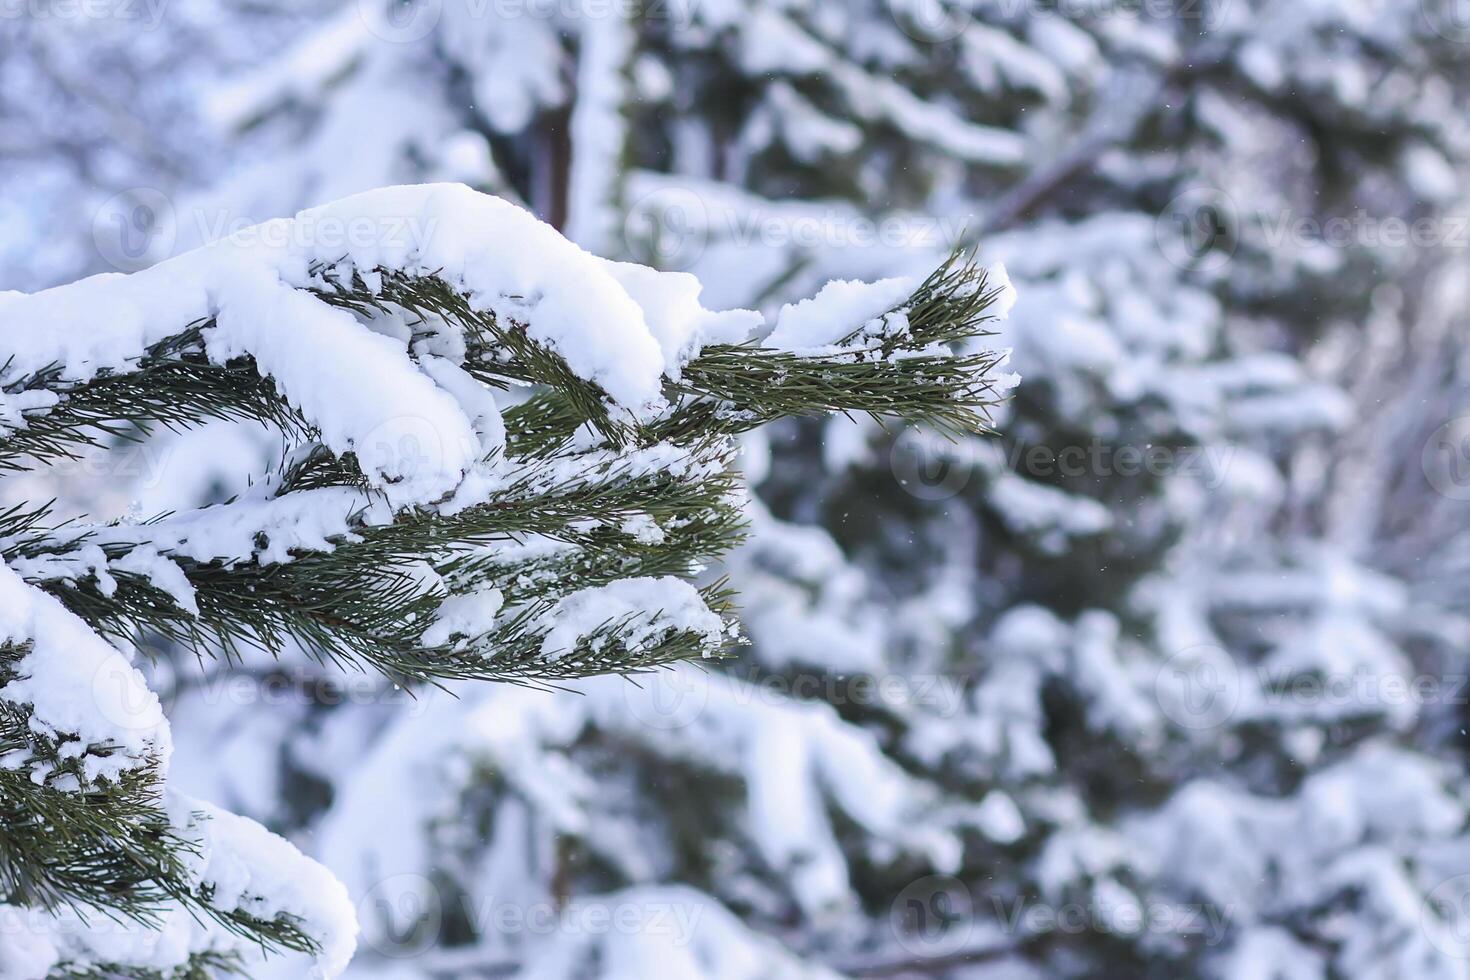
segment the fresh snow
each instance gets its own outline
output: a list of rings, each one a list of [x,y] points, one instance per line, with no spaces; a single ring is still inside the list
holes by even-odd
[[[344,886],[321,865],[305,857],[298,849],[252,820],[231,814],[201,801],[170,793],[165,804],[175,831],[191,842],[196,852],[186,858],[188,876],[196,890],[208,890],[217,909],[261,917],[294,916],[323,950],[316,959],[288,954],[285,965],[301,976],[337,976],[345,969],[356,948],[356,913]],[[118,963],[170,975],[197,954],[237,955],[249,970],[266,961],[260,948],[249,938],[229,932],[189,908],[170,902],[163,907],[157,928],[129,920],[106,917],[100,910],[64,908],[51,915],[39,909],[0,906],[0,978],[7,980],[44,980],[61,964],[73,970]]]
[[[717,649],[725,637],[726,626],[723,620],[709,609],[696,589],[684,580],[666,576],[628,578],[576,591],[560,599],[545,617],[547,627],[541,647],[543,657],[552,661],[568,656],[587,638],[611,624],[627,624],[618,632],[625,645],[634,650],[652,646],[672,632],[689,632],[700,636],[707,655]]]
[[[27,650],[14,667],[19,679],[0,687],[0,701],[31,710],[31,730],[52,740],[75,737],[86,752],[81,761],[88,779],[116,780],[123,772],[153,763],[166,767],[171,745],[168,727],[156,695],[147,686],[141,673],[55,598],[25,583],[11,568],[0,563],[0,632],[6,645]],[[25,761],[6,757],[9,768]],[[44,775],[45,765],[37,765],[33,772]],[[99,751],[111,746],[117,750],[105,753]]]
[[[880,318],[901,306],[919,284],[915,278],[896,277],[869,283],[853,280],[829,282],[814,296],[782,307],[775,328],[765,340],[766,346],[792,352],[819,351],[837,345],[849,335],[866,328]],[[889,328],[890,324],[879,322],[880,332]]]
[[[0,380],[16,385],[43,368],[57,369],[63,380],[83,382],[102,372],[121,370],[144,354],[146,348],[198,321],[214,320],[206,332],[206,352],[216,363],[249,354],[337,452],[354,451],[377,488],[401,503],[428,503],[451,492],[499,438],[493,401],[482,388],[473,391],[445,365],[414,363],[401,340],[364,328],[350,313],[324,304],[301,290],[313,284],[312,266],[437,274],[468,296],[471,307],[526,324],[530,336],[560,353],[577,374],[602,386],[617,406],[646,417],[663,407],[662,381],[707,341],[738,342],[759,326],[759,315],[744,311],[712,312],[698,304],[699,283],[688,275],[638,269],[592,256],[522,209],[457,184],[387,187],[262,224],[130,275],[106,274],[35,294],[0,293]],[[32,405],[21,402],[9,412],[12,419]]]

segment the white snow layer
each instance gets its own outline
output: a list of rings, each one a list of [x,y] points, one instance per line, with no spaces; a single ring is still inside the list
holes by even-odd
[[[30,729],[59,745],[61,756],[79,758],[86,781],[115,780],[130,770],[153,763],[166,779],[171,752],[170,730],[158,699],[125,656],[106,642],[51,595],[27,584],[14,569],[0,563],[0,644],[26,651],[14,668],[19,678],[0,687],[0,700],[30,711]],[[253,822],[170,793],[167,810],[178,833],[194,842],[197,852],[186,855],[187,873],[196,890],[209,890],[215,908],[242,911],[265,919],[293,915],[322,948],[315,962],[329,977],[344,970],[355,946],[356,919],[344,888],[322,867]],[[258,955],[251,942],[177,904],[168,903],[158,930],[93,911],[66,908],[56,912],[0,906],[0,980],[42,980],[57,963],[76,967],[124,962],[168,973],[199,952],[235,952],[251,957]],[[138,550],[129,569],[156,577],[168,588],[179,568],[150,549]],[[7,767],[27,766],[38,783],[52,776],[50,763],[9,753],[0,762]],[[51,785],[62,792],[67,784],[59,779]]]
[[[213,319],[206,332],[206,353],[217,362],[249,353],[337,452],[355,451],[368,474],[397,501],[418,502],[442,498],[481,457],[485,406],[461,404],[462,389],[440,369],[425,371],[408,356],[405,341],[366,328],[350,314],[301,291],[313,284],[312,265],[346,265],[370,275],[378,268],[439,276],[467,294],[472,307],[526,324],[529,335],[558,352],[578,375],[601,385],[616,404],[640,416],[662,408],[662,376],[698,350],[705,337],[739,341],[760,325],[759,315],[748,311],[713,312],[700,306],[698,281],[687,275],[639,269],[598,259],[518,207],[457,184],[386,187],[271,221],[130,275],[105,274],[34,294],[0,293],[0,363],[6,364],[2,380],[13,384],[42,369],[55,367],[63,380],[86,381],[101,372],[123,370],[150,346],[196,322]],[[427,441],[434,466],[423,466]]]
[[[427,503],[444,498],[504,439],[493,397],[447,361],[409,356],[407,331],[378,331],[303,290],[320,283],[312,268],[354,269],[370,284],[382,282],[378,269],[438,276],[466,295],[472,308],[524,324],[531,337],[556,351],[580,377],[598,383],[620,408],[644,418],[665,408],[661,387],[708,343],[737,343],[759,335],[764,318],[752,310],[711,311],[700,304],[701,285],[694,276],[604,260],[585,251],[523,209],[456,183],[386,187],[264,223],[133,274],[103,274],[32,294],[0,292],[0,383],[22,389],[0,408],[0,423],[23,426],[26,413],[47,410],[55,399],[26,399],[23,382],[41,369],[57,370],[61,381],[84,382],[103,372],[124,370],[150,347],[192,324],[206,321],[205,352],[217,363],[250,354],[336,452],[355,452],[368,477],[396,504]],[[899,308],[917,282],[902,277],[873,283],[832,282],[813,298],[784,308],[765,346],[809,354],[859,330],[901,333],[908,326]]]
[[[166,766],[170,748],[168,727],[159,702],[135,667],[55,598],[25,583],[13,569],[0,563],[0,642],[9,647],[29,648],[15,667],[18,679],[0,687],[0,701],[31,708],[30,728],[48,739],[76,736],[83,748],[117,746],[117,751],[101,754],[89,752],[81,760],[88,779],[113,779],[154,759]],[[31,760],[13,758],[11,754],[1,764],[12,766],[30,765]],[[44,768],[37,764],[35,772],[44,779]]]
[[[295,847],[254,822],[181,795],[169,794],[166,807],[175,830],[198,850],[186,856],[187,871],[196,891],[209,891],[214,907],[267,919],[289,914],[322,949],[313,962],[293,953],[287,958],[300,975],[336,977],[345,969],[355,950],[357,928],[355,912],[344,886],[323,867],[302,855]],[[76,972],[116,962],[169,975],[188,964],[191,955],[237,955],[248,968],[261,963],[265,954],[251,938],[233,933],[175,902],[162,909],[156,928],[131,920],[112,918],[98,911],[63,908],[52,914],[39,909],[0,906],[0,980],[44,980],[58,966]]]
[[[782,307],[774,330],[766,340],[767,345],[778,349],[799,351],[825,348],[837,344],[854,331],[895,310],[911,295],[919,283],[916,278],[900,277],[869,283],[854,280],[829,282],[815,296]]]
[[[726,628],[722,619],[708,608],[698,591],[688,583],[673,576],[627,578],[573,592],[557,602],[547,616],[550,627],[543,638],[542,655],[549,660],[558,660],[575,650],[582,640],[611,624],[619,624],[621,638],[630,649],[636,650],[654,646],[670,632],[687,631],[699,634],[710,651],[718,647],[725,637]]]

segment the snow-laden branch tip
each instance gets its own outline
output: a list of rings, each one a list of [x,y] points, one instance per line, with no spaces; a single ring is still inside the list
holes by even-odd
[[[983,271],[955,256],[926,278],[834,283],[766,323],[759,312],[704,308],[695,277],[597,258],[515,206],[455,184],[384,188],[261,225],[136,273],[98,276],[34,294],[0,293],[0,467],[15,469],[63,456],[124,424],[177,426],[221,418],[274,424],[294,447],[277,469],[228,502],[151,520],[47,526],[45,505],[0,513],[0,803],[27,816],[15,829],[62,825],[70,851],[28,832],[0,852],[0,881],[39,881],[43,896],[0,908],[0,928],[23,917],[27,958],[45,968],[108,969],[118,945],[164,935],[148,968],[161,974],[276,949],[311,955],[324,975],[338,975],[350,958],[356,926],[348,898],[324,870],[257,825],[186,802],[169,788],[170,730],[162,708],[128,655],[138,634],[158,636],[200,654],[240,656],[251,646],[277,655],[293,645],[324,662],[374,666],[398,681],[425,679],[559,680],[632,671],[720,654],[738,634],[726,585],[700,576],[741,538],[745,498],[731,437],[773,418],[824,412],[862,412],[976,432],[1011,381],[995,373],[1004,355],[975,345],[1014,297],[1003,270]],[[122,913],[119,928],[87,928],[89,912]],[[528,399],[501,402],[494,392],[514,383],[535,389]]]
[[[503,447],[493,401],[454,370],[453,358],[464,359],[466,338],[443,323],[425,334],[388,317],[368,322],[314,293],[346,277],[378,291],[386,274],[433,278],[461,295],[472,310],[524,327],[526,337],[558,356],[575,376],[596,385],[615,409],[638,421],[667,409],[664,386],[709,344],[740,344],[764,333],[762,315],[748,310],[711,311],[699,303],[700,285],[694,276],[605,260],[586,252],[525,211],[505,201],[451,183],[383,188],[265,223],[132,274],[104,274],[33,294],[0,293],[0,416],[11,429],[55,406],[57,390],[133,369],[155,348],[191,325],[202,324],[203,352],[218,365],[246,355],[336,453],[354,452],[370,481],[396,501],[421,504],[448,494],[474,465]],[[887,279],[877,284],[841,283],[783,312],[763,347],[814,356],[869,323],[878,330],[902,330],[901,302],[919,283]],[[415,459],[430,442],[438,465],[426,468]]]

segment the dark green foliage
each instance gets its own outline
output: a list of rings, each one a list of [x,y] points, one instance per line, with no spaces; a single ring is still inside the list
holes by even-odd
[[[350,267],[316,268],[318,299],[364,317],[399,316],[421,340],[447,328],[464,337],[466,370],[489,386],[530,390],[505,409],[506,457],[483,461],[505,479],[473,505],[460,510],[434,503],[393,510],[365,480],[353,454],[333,454],[248,357],[214,365],[204,354],[209,321],[185,325],[126,370],[72,383],[52,368],[14,382],[9,391],[52,391],[58,401],[0,440],[0,468],[17,470],[164,427],[182,427],[217,419],[259,421],[299,447],[256,497],[350,491],[362,505],[328,550],[294,550],[287,561],[269,559],[263,536],[246,559],[203,561],[159,547],[192,586],[197,614],[142,573],[55,562],[97,546],[106,564],[119,561],[176,517],[164,514],[121,538],[115,525],[56,524],[47,505],[20,505],[0,514],[0,557],[28,570],[26,577],[115,644],[162,640],[207,657],[244,658],[252,649],[278,656],[292,643],[325,663],[375,669],[404,684],[469,678],[544,684],[597,673],[632,672],[722,652],[709,635],[670,627],[657,636],[642,635],[653,609],[601,623],[569,650],[543,651],[553,607],[573,591],[638,576],[674,576],[694,581],[744,535],[740,486],[730,436],[776,418],[819,412],[866,412],[966,433],[984,430],[996,354],[971,349],[996,298],[982,271],[955,255],[903,304],[911,329],[901,337],[851,335],[829,355],[805,356],[750,345],[710,347],[664,385],[669,408],[649,422],[630,417],[519,324],[479,310],[440,277],[374,269],[375,290]],[[164,907],[178,904],[270,949],[312,950],[313,942],[288,916],[267,921],[216,908],[188,883],[185,861],[193,845],[162,809],[158,766],[142,765],[117,782],[86,780],[75,754],[30,731],[26,706],[0,705],[0,754],[21,753],[30,765],[0,770],[0,902],[153,922]],[[446,599],[498,590],[504,609],[488,633],[429,647],[421,638]],[[717,580],[700,585],[699,593],[713,613],[728,618],[735,596]],[[0,648],[0,687],[13,680],[26,648]],[[206,956],[168,980],[207,976],[234,964]],[[80,966],[62,974],[79,979],[153,974]],[[657,534],[632,534],[628,520],[653,521]],[[94,745],[72,747],[84,754],[114,751]]]
[[[0,769],[0,894],[8,904],[55,909],[67,905],[88,918],[122,918],[153,925],[167,903],[181,904],[197,916],[208,917],[230,932],[250,937],[267,949],[314,951],[315,943],[288,918],[265,921],[235,910],[221,910],[188,884],[184,862],[196,847],[173,826],[161,805],[161,780],[155,765],[132,770],[114,783],[86,781],[80,758],[62,750],[62,743],[38,735],[29,726],[29,711],[10,703],[0,703],[0,757],[16,751],[30,754],[31,769]],[[23,651],[0,649],[0,687],[16,678],[14,669]],[[36,763],[46,767],[48,774],[40,783],[32,778]],[[88,751],[108,753],[108,746],[92,746]]]
[[[27,415],[27,425],[0,437],[0,470],[20,470],[55,459],[75,459],[78,449],[103,445],[106,438],[137,439],[155,425],[177,428],[215,420],[261,421],[294,435],[306,431],[305,423],[278,394],[273,383],[257,372],[251,359],[242,357],[223,366],[211,363],[203,353],[203,324],[195,324],[153,346],[131,372],[107,372],[83,384],[63,381],[56,365],[5,386],[6,394],[43,389],[60,397],[56,407]]]

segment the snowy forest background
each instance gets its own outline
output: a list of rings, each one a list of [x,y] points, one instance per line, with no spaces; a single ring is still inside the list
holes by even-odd
[[[97,271],[130,271],[266,219],[381,185],[453,180],[519,202],[592,252],[697,274],[708,306],[776,309],[831,280],[927,272],[958,246],[1007,267],[1021,297],[999,338],[1023,379],[989,437],[958,441],[856,419],[776,423],[744,437],[741,466],[754,488],[750,535],[727,566],[749,642],[720,664],[540,689],[484,684],[415,693],[296,658],[201,663],[162,646],[147,672],[174,725],[173,784],[286,835],[346,882],[364,930],[349,977],[574,980],[873,978],[1219,977],[1270,980],[1470,978],[1470,606],[1470,356],[1468,345],[1470,10],[1446,0],[754,0],[0,0],[0,289],[35,290]],[[56,496],[67,513],[153,515],[228,498],[279,448],[263,428],[224,422],[120,446],[1,484],[8,501]],[[310,967],[288,956],[251,969],[252,976],[304,977]]]

